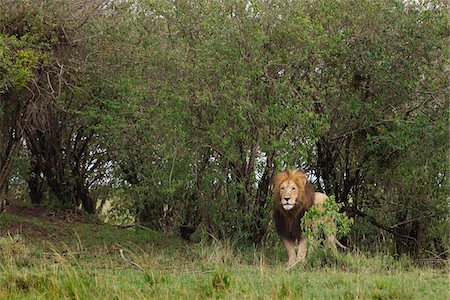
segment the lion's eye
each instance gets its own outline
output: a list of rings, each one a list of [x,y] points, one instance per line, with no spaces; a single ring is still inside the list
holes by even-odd
[[[292,190],[295,190],[295,187],[293,187]]]

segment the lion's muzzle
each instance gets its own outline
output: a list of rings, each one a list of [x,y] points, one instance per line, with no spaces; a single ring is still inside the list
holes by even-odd
[[[285,198],[281,201],[282,207],[286,210],[290,210],[295,207],[295,202],[291,201],[290,202],[291,198]]]
[[[290,204],[286,204],[282,206],[284,207],[283,208],[286,210],[290,210],[295,206]]]

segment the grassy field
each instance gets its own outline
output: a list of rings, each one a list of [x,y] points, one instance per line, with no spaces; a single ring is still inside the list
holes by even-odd
[[[307,262],[298,265],[293,269],[286,272],[284,250],[280,244],[266,246],[260,249],[234,246],[230,243],[206,242],[192,244],[148,230],[137,228],[121,228],[101,223],[71,210],[50,210],[39,208],[10,207],[0,217],[0,299],[181,299],[221,298],[226,299],[450,299],[448,268],[433,268],[415,265],[405,258],[394,260],[389,256],[377,255],[369,258],[359,253],[348,254],[336,256],[319,253],[310,256]]]

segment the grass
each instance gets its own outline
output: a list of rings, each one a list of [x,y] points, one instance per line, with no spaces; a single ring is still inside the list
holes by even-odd
[[[389,256],[377,255],[369,257],[360,253],[334,255],[321,251],[309,256],[308,260],[289,271],[285,270],[285,255],[281,244],[272,245],[257,249],[249,247],[238,247],[229,242],[202,242],[195,244],[188,244],[176,238],[165,236],[153,231],[140,229],[126,229],[98,223],[75,222],[68,224],[47,221],[42,218],[23,218],[6,214],[0,217],[0,269],[0,299],[206,299],[210,298],[237,299],[446,299],[450,298],[448,270],[444,268],[436,269],[415,265],[407,258],[395,260]],[[2,231],[10,222],[31,222],[35,225],[53,229],[54,233],[49,239],[25,231],[18,235],[9,235]],[[121,248],[128,261],[119,256]],[[37,228],[25,226],[21,228]]]

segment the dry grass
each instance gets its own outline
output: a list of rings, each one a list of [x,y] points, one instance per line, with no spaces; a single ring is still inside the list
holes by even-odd
[[[247,299],[446,299],[450,297],[448,289],[449,283],[448,270],[416,266],[408,258],[394,259],[387,255],[379,255],[369,258],[362,254],[335,255],[319,251],[290,271],[285,270],[285,255],[281,245],[259,249],[239,247],[231,242],[203,242],[195,244],[187,244],[178,239],[164,236],[154,232],[140,229],[125,229],[100,224],[79,222],[70,224],[70,228],[60,228],[62,235],[57,240],[58,232],[49,240],[34,239],[30,233],[22,235],[3,235],[0,239],[0,299],[152,299],[197,299],[210,298]],[[0,216],[0,224],[4,229],[9,221],[19,222],[17,218]],[[22,222],[45,223],[45,220],[35,220],[23,219]],[[120,249],[125,258],[121,257]],[[48,227],[52,224],[42,224]]]

